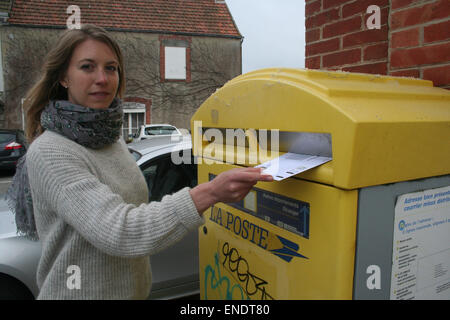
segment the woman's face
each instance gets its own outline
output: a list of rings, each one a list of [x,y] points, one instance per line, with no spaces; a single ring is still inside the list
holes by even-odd
[[[118,69],[119,65],[117,57],[110,47],[104,43],[93,39],[87,39],[76,47],[73,53],[66,73],[64,79],[60,81],[61,85],[67,87],[68,95],[68,100],[73,103],[83,106],[96,109],[107,109],[116,95],[119,84],[119,76]]]

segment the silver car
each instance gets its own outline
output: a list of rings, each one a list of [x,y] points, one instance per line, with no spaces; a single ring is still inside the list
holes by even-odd
[[[152,139],[163,136],[168,137],[182,136],[182,132],[179,129],[172,125],[168,124],[151,124],[149,125],[141,125],[138,131],[134,134],[133,138],[133,142],[137,142],[148,139]]]
[[[192,154],[192,144],[190,135],[160,137],[135,143],[127,144],[130,151],[135,158],[145,177],[149,190],[149,201],[159,201],[164,195],[173,193],[187,186],[192,187],[197,186],[197,169]],[[151,257],[152,279],[152,291],[150,295],[150,299],[169,299],[199,295],[199,275],[198,234],[195,229],[187,235],[178,243]]]
[[[149,201],[158,201],[165,195],[175,192],[187,186],[194,187],[197,183],[197,168],[191,155],[191,136],[170,137],[168,136],[134,143],[128,145],[130,153],[134,156],[145,177],[149,190]],[[0,299],[34,299],[38,294],[38,289],[36,283],[36,271],[41,252],[40,243],[31,241],[16,235],[16,229],[14,217],[4,201],[0,201]],[[184,297],[192,297],[197,298],[199,293],[198,254],[198,235],[196,230],[187,235],[183,240],[163,251],[150,257],[152,273],[152,288],[149,299],[174,299]]]
[[[11,299],[34,299],[38,293],[38,289],[36,281],[36,271],[41,253],[41,243],[28,240],[23,237],[16,235],[16,229],[15,218],[13,214],[7,206],[6,201],[2,201],[0,205],[0,300]]]

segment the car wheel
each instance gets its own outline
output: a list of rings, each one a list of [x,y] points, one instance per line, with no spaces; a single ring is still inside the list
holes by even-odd
[[[28,288],[22,283],[18,280],[8,275],[0,274],[0,300],[34,300],[34,297]]]

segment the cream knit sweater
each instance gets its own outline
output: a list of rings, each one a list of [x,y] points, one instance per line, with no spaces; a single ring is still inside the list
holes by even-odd
[[[32,143],[27,153],[26,161],[32,193],[36,225],[42,245],[42,253],[37,272],[37,282],[40,289],[38,299],[144,299],[148,297],[151,285],[151,279],[149,255],[158,252],[180,240],[187,232],[200,226],[204,220],[198,213],[187,188],[169,196],[165,196],[161,202],[148,203],[148,189],[144,178],[122,139],[111,145],[98,150],[86,148],[56,133],[47,130]]]

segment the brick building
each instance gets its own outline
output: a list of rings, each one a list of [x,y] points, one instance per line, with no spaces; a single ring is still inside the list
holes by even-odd
[[[450,0],[305,0],[306,45],[305,60],[305,67],[314,69],[340,70],[344,71],[399,76],[415,77],[433,81],[434,85],[449,89],[450,85]],[[378,19],[379,24],[374,28],[372,23],[374,18]]]

